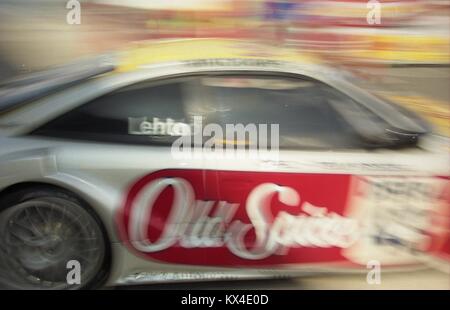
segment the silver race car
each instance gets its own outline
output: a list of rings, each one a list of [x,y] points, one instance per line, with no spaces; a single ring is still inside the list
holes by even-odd
[[[124,67],[118,58],[102,58],[31,75],[3,84],[0,90],[0,282],[3,287],[32,289],[85,288],[166,281],[293,276],[307,273],[364,271],[368,262],[376,260],[385,268],[422,267],[428,252],[439,252],[448,238],[434,219],[447,212],[449,203],[449,173],[448,150],[426,122],[413,113],[358,88],[339,72],[315,63],[264,57],[194,57],[172,61],[144,62]],[[232,148],[234,155],[268,146],[263,140],[250,141],[250,128],[269,129],[274,139],[270,145],[276,156],[204,156],[197,152],[214,143],[213,152]],[[183,147],[176,149],[182,138]]]

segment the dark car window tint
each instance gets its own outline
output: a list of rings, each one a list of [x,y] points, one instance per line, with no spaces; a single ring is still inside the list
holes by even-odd
[[[178,122],[188,123],[184,110],[183,97],[184,88],[189,85],[189,79],[185,79],[156,84],[141,83],[112,93],[93,100],[63,115],[40,128],[34,134],[46,135],[77,139],[83,139],[116,142],[152,144],[168,144],[178,137],[163,134],[155,135],[134,135],[129,133],[130,119],[141,119],[145,116],[151,123],[155,117],[164,122],[168,119]]]
[[[360,134],[355,133],[355,126],[349,124],[347,115],[359,113],[359,118],[370,120],[373,116],[368,112],[356,108],[357,103],[331,87],[316,81],[272,75],[246,75],[224,74],[175,78],[171,80],[153,81],[138,83],[93,100],[53,120],[36,130],[33,134],[73,139],[136,144],[169,145],[180,135],[168,134],[148,134],[130,133],[130,119],[138,119],[146,117],[149,122],[156,118],[163,122],[169,119],[189,126],[193,125],[193,116],[203,117],[203,126],[212,123],[220,124],[226,137],[226,124],[261,125],[279,124],[279,138],[280,148],[295,149],[315,149],[358,148],[364,146]],[[211,137],[203,137],[204,142]],[[350,112],[342,113],[343,109]]]
[[[208,119],[218,122],[225,128],[226,124],[234,124],[241,123],[245,125],[250,123],[257,124],[279,124],[280,148],[348,148],[360,146],[360,140],[352,129],[332,107],[329,103],[330,99],[341,100],[330,87],[317,82],[297,79],[273,77],[239,77],[221,76],[204,78],[201,82],[205,88],[205,95],[209,103],[209,110]]]

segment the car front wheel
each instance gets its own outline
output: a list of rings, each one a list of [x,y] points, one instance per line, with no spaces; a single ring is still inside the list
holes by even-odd
[[[96,215],[89,207],[70,193],[59,189],[42,187],[12,193],[0,199],[0,285],[17,289],[75,289],[91,287],[97,284],[106,277],[109,252],[108,244],[102,224]]]

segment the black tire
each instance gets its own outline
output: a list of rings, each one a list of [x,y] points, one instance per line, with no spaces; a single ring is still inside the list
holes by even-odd
[[[86,289],[99,287],[108,278],[111,261],[111,247],[105,229],[99,217],[88,204],[69,191],[48,185],[40,185],[29,188],[23,188],[0,197],[0,286],[15,289]],[[76,260],[81,264],[80,274],[81,284],[67,284],[67,275],[71,269],[67,269],[68,260]]]

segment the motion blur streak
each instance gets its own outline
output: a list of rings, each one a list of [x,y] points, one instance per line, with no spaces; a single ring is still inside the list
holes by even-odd
[[[8,183],[10,179],[22,182],[35,182],[34,178],[20,179],[35,168],[25,172],[21,160],[28,162],[28,158],[19,158],[24,154],[33,160],[41,156],[54,166],[39,163],[38,172],[50,179],[59,172],[71,182],[76,179],[71,174],[82,177],[90,173],[108,186],[103,187],[105,194],[101,195],[101,182],[92,187],[98,190],[94,195],[88,187],[89,182],[84,180],[78,189],[73,185],[74,192],[93,205],[102,205],[93,208],[100,216],[92,221],[92,231],[86,231],[86,237],[94,235],[102,246],[95,245],[98,253],[100,276],[93,265],[91,279],[101,278],[108,286],[133,283],[146,283],[145,274],[151,274],[150,280],[157,281],[159,269],[151,270],[153,264],[166,264],[167,272],[176,280],[184,279],[170,273],[172,265],[177,264],[177,272],[192,268],[193,274],[188,273],[186,278],[192,278],[195,272],[208,265],[219,268],[234,267],[246,270],[245,266],[265,266],[268,261],[276,266],[303,261],[312,265],[322,259],[334,270],[340,267],[325,256],[315,255],[315,251],[321,248],[317,243],[301,240],[304,244],[311,245],[312,250],[303,248],[288,238],[299,239],[303,237],[298,231],[304,227],[306,221],[312,228],[304,234],[313,237],[318,230],[312,226],[332,220],[338,224],[347,217],[358,217],[362,222],[371,217],[381,236],[370,235],[382,248],[380,257],[398,259],[396,252],[384,251],[384,246],[398,247],[408,259],[412,256],[425,266],[433,268],[432,272],[415,271],[398,277],[389,275],[381,288],[416,288],[409,279],[414,276],[430,287],[450,289],[448,274],[450,270],[450,230],[449,181],[450,169],[445,169],[446,152],[450,152],[450,27],[450,0],[239,0],[81,0],[77,1],[59,0],[0,0],[0,141],[14,149],[10,154],[4,145],[0,145],[0,192],[17,184]],[[331,121],[315,121],[308,113],[312,115],[319,104],[319,95],[332,99],[323,103],[329,111],[339,111],[343,119],[352,125],[347,129],[365,133],[372,139],[369,121],[380,126],[382,136],[393,141],[388,147],[369,147],[349,150],[321,149],[313,138],[322,139],[334,136],[327,131],[319,137],[307,138],[302,143],[314,145],[321,153],[317,157],[309,158],[311,152],[297,149],[292,158],[290,150],[282,155],[289,159],[278,161],[273,169],[259,166],[254,162],[221,161],[205,168],[196,162],[192,164],[176,162],[161,148],[150,146],[150,156],[154,157],[155,166],[149,165],[148,157],[135,145],[120,151],[121,141],[105,140],[98,153],[91,152],[90,145],[78,137],[69,137],[60,144],[56,144],[59,132],[46,136],[45,130],[51,132],[53,128],[69,126],[67,131],[71,133],[70,125],[83,124],[74,130],[75,134],[90,134],[89,130],[101,129],[99,135],[116,130],[111,135],[113,139],[117,138],[120,126],[132,116],[136,119],[165,119],[182,123],[187,121],[173,111],[166,111],[172,95],[176,96],[178,88],[187,99],[205,96],[198,101],[221,100],[221,107],[213,107],[206,104],[194,112],[227,115],[236,115],[227,119],[230,123],[237,122],[236,118],[249,119],[260,117],[262,124],[273,115],[285,115],[275,119],[284,128],[293,128],[293,134],[285,137],[285,143],[294,141],[299,127],[293,111],[303,115],[298,120],[307,120],[305,127],[310,125],[319,131],[334,127],[316,127],[317,123],[332,125],[337,117],[330,117]],[[150,241],[150,230],[157,235],[164,231],[171,194],[167,192],[151,197],[160,215],[149,216],[148,201],[143,201],[139,206],[137,215],[133,215],[135,195],[144,187],[143,181],[168,180],[179,172],[189,191],[196,191],[191,200],[198,202],[184,209],[180,203],[177,226],[167,220],[168,234],[174,226],[178,235],[171,236],[170,243]],[[249,207],[250,212],[243,212],[248,194],[263,183],[277,190],[276,199],[268,198],[266,207],[269,211],[284,210],[287,204],[277,195],[290,181],[289,189],[297,195],[309,203],[309,198],[324,200],[323,204],[311,205],[316,212],[313,219],[305,218],[305,210],[300,208],[297,202],[292,204],[297,213],[281,212],[276,226],[271,222],[277,219],[277,214],[270,214],[262,222],[246,220],[261,204],[255,203]],[[279,64],[283,61],[300,60],[297,69],[304,69],[311,65],[313,74],[320,67],[331,67],[334,71],[324,71],[329,79],[334,72],[339,72],[339,78],[366,91],[370,102],[379,104],[380,114],[376,113],[365,105],[351,104],[361,94],[355,91],[351,100],[340,101],[344,92],[331,92],[332,83],[316,83],[295,83],[290,80],[293,73]],[[201,219],[194,216],[201,211],[193,209],[198,205],[210,201],[232,205],[240,204],[237,219],[229,222],[236,222],[235,226],[217,229],[221,233],[204,236],[206,245],[197,245],[199,237],[193,233],[188,234],[189,230],[199,229],[209,220],[212,224],[219,216],[213,217],[205,206]],[[263,283],[271,288],[290,286],[312,288],[370,288],[362,276],[333,277],[326,273],[318,278],[304,278],[304,282],[286,282],[268,281]],[[432,223],[430,229],[436,237],[431,241],[425,238],[426,249],[404,241],[394,233],[402,234],[405,227],[413,226],[401,208],[407,209],[414,220],[425,214]],[[357,243],[351,250],[338,248],[340,253],[351,261],[350,268],[357,264],[365,272],[366,261],[373,252],[368,251],[364,244]],[[387,129],[381,126],[392,123],[383,119],[382,114],[389,120],[396,119],[400,125],[423,119],[427,121],[432,129],[415,132],[406,125],[392,135],[392,128],[400,128],[394,126]],[[148,81],[139,78],[153,79],[160,78],[165,81],[167,73],[163,67],[169,62],[175,69],[169,66],[166,71],[177,70],[172,76],[177,76],[173,84],[162,82],[153,93],[139,83]],[[154,102],[162,102],[161,107],[152,110],[163,114],[167,112],[167,116],[140,114],[140,105],[129,104],[134,100],[136,104],[147,98],[154,95]],[[260,244],[273,240],[275,246],[264,248],[260,257],[251,253],[254,240],[250,238],[245,239],[246,233],[254,229],[253,225],[259,227],[259,236],[253,236]],[[83,122],[64,122],[66,112],[72,117],[71,111],[80,112],[86,122],[111,121],[107,126],[84,126]],[[43,99],[43,105],[10,113],[10,107],[21,106],[16,102],[33,103],[36,98]],[[399,136],[406,137],[413,136],[417,145],[410,143],[411,148],[388,148],[400,140]],[[234,74],[240,70],[251,72],[257,65],[243,61],[250,59],[260,61],[260,72],[243,75],[229,75],[227,65]],[[219,77],[197,78],[207,69],[228,72]],[[24,250],[24,261],[43,274],[35,259]],[[381,113],[390,102],[398,104],[395,108],[399,115],[394,116]],[[113,256],[115,252],[126,253],[119,260],[111,260],[115,263],[109,276],[109,256]],[[306,98],[303,110],[290,109],[297,106],[297,92]],[[21,139],[41,139],[48,145],[26,144]],[[328,205],[338,204],[338,199],[343,207],[334,213],[328,213]],[[335,254],[337,242],[327,242],[322,248],[331,248],[330,252],[320,252]],[[58,101],[58,97],[46,96],[60,89],[61,106],[50,104]],[[362,210],[377,207],[383,204],[386,209],[363,214]],[[69,23],[69,14],[79,14],[79,23]],[[72,153],[72,138],[83,146]],[[147,65],[150,70],[141,76],[135,72]],[[113,250],[109,251],[109,244],[98,236],[110,237]],[[69,91],[74,84],[86,82],[94,86],[82,85],[74,90]],[[64,277],[59,277],[54,282],[65,288]],[[323,234],[333,241],[330,231],[328,225]],[[284,101],[275,107],[276,100],[269,100],[269,95]],[[440,191],[421,190],[423,184]],[[405,112],[401,109],[417,113],[420,117],[408,119],[413,113]],[[190,224],[181,223],[181,219],[196,219]],[[90,201],[81,195],[83,185],[87,197],[94,197]],[[79,96],[85,102],[79,104],[72,99]],[[178,76],[189,73],[195,76],[184,79]],[[34,127],[35,115],[43,121]],[[123,139],[130,139],[129,132],[120,134]],[[67,230],[76,231],[80,228],[74,224]],[[132,139],[149,138],[142,135],[133,135]],[[428,170],[427,175],[421,179],[419,172]],[[99,229],[97,221],[105,224],[106,229]],[[264,60],[283,60],[278,63],[270,61],[261,66]],[[402,172],[407,174],[407,182],[400,178]],[[147,223],[140,218],[141,213],[149,218]],[[45,236],[44,241],[53,244],[54,240]],[[284,70],[278,72],[272,68],[273,64]],[[81,203],[79,208],[73,208],[77,212],[84,212]],[[224,140],[226,144],[238,143],[233,140]],[[0,240],[3,233],[0,215]],[[423,195],[416,200],[411,193]],[[415,256],[420,249],[427,254]],[[439,167],[439,173],[431,172],[434,167]],[[8,256],[0,251],[0,260]],[[184,247],[179,245],[181,240],[187,240]],[[294,73],[303,78],[308,76],[303,73]],[[110,81],[112,87],[106,92],[106,86]],[[152,242],[162,247],[154,250]],[[119,160],[116,156],[115,152],[124,155]],[[383,225],[397,221],[400,225]],[[59,238],[57,228],[52,237]],[[260,108],[263,100],[268,109]],[[104,215],[110,222],[99,220]],[[229,288],[235,284],[219,284]],[[237,182],[244,179],[248,180],[237,186]],[[277,79],[278,85],[268,85]],[[120,86],[127,88],[122,92],[118,91]],[[93,98],[100,99],[89,106]],[[202,255],[192,255],[193,249]],[[313,165],[321,166],[318,173]],[[104,102],[109,104],[110,109],[105,109]],[[92,214],[86,212],[85,217],[89,219]],[[106,168],[96,167],[102,162]],[[118,217],[118,224],[110,219]],[[105,102],[101,100],[103,95],[108,98]],[[259,76],[261,72],[271,77]],[[47,119],[45,114],[54,113]],[[64,103],[68,108],[63,113]],[[322,190],[328,190],[328,194],[323,194]],[[231,197],[227,202],[224,195]],[[133,157],[127,158],[130,154],[134,151]],[[59,155],[58,162],[52,162]],[[414,204],[418,204],[417,210],[413,208]],[[79,2],[79,7],[71,5]],[[159,63],[167,63],[158,68]],[[310,159],[310,167],[305,159]],[[129,80],[136,84],[128,85]],[[208,256],[209,251],[216,254]],[[349,93],[355,90],[349,87]],[[124,200],[126,205],[120,208]],[[329,185],[324,177],[329,178]],[[221,69],[219,63],[225,64]],[[123,100],[127,103],[124,109]],[[58,111],[51,110],[56,106]],[[333,190],[341,196],[333,194]],[[226,233],[228,229],[234,232]],[[208,242],[214,245],[208,247]],[[52,181],[56,183],[56,176]]]
[[[65,0],[0,0],[0,77],[4,78],[12,73],[33,70],[60,63],[74,58],[121,48],[134,41],[189,38],[227,38],[268,42],[273,46],[285,46],[322,55],[324,61],[350,66],[382,66],[386,64],[409,64],[413,63],[430,64],[449,64],[449,20],[450,2],[446,0],[379,0],[381,19],[379,24],[368,24],[367,17],[369,10],[365,0],[327,0],[315,1],[309,0],[273,1],[253,0],[225,0],[145,1],[89,0],[81,1],[81,25],[70,25],[65,22],[68,11]],[[263,54],[271,51],[254,51]]]

